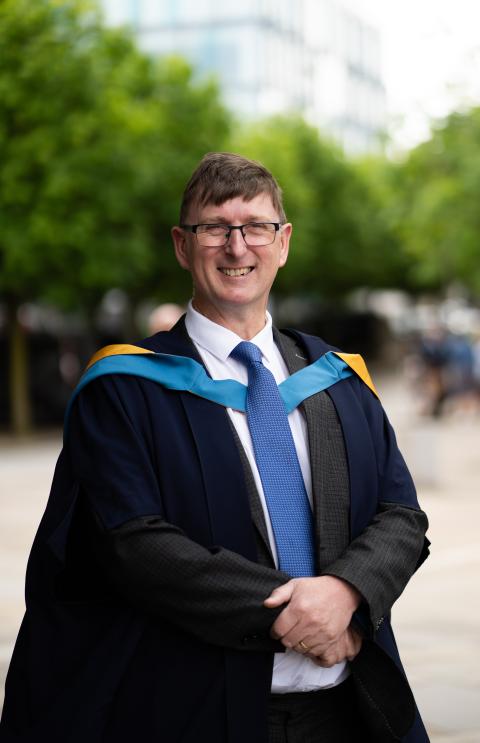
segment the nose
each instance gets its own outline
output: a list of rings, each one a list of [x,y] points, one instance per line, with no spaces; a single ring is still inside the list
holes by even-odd
[[[229,239],[225,247],[225,252],[235,257],[238,257],[242,255],[247,251],[247,247],[240,229],[233,229],[230,234]]]

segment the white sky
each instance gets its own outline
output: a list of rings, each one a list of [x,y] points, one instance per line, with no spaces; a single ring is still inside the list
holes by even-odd
[[[355,9],[362,9],[381,33],[384,80],[386,85],[390,130],[395,142],[400,148],[412,146],[428,136],[429,119],[443,116],[450,111],[469,104],[480,104],[480,0],[345,0],[345,4]]]

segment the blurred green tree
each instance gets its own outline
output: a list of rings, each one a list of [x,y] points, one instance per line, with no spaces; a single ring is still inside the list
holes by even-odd
[[[443,290],[454,281],[460,282],[477,298],[480,293],[480,153],[480,107],[466,112],[455,112],[433,127],[431,138],[413,149],[402,162],[389,165],[388,179],[391,189],[388,208],[388,219],[403,249],[408,265],[406,276],[409,286],[415,290]]]
[[[371,245],[372,259],[376,264],[376,275],[372,275],[369,285],[378,288],[393,288],[414,291],[415,285],[412,276],[413,259],[405,249],[400,228],[403,217],[403,207],[401,192],[403,182],[402,167],[399,163],[388,159],[383,154],[361,156],[352,164],[361,179],[364,189],[369,195],[369,209],[365,215],[374,225],[374,233],[377,237],[376,243]]]
[[[177,220],[176,200],[186,177],[201,154],[222,142],[229,132],[229,116],[220,103],[216,87],[212,82],[194,83],[190,67],[181,60],[156,61],[138,51],[127,31],[105,29],[93,4],[85,0],[2,0],[0,7],[0,231],[0,294],[8,309],[10,344],[10,390],[12,426],[18,432],[29,428],[31,420],[28,398],[26,338],[18,321],[18,308],[23,302],[45,299],[63,307],[78,307],[91,312],[106,289],[115,286],[137,296],[147,288],[162,295],[173,276],[167,228]]]
[[[290,293],[307,292],[312,295],[332,299],[362,285],[383,286],[392,282],[396,267],[396,256],[391,246],[392,236],[381,214],[379,195],[361,168],[346,158],[337,145],[323,138],[316,129],[297,116],[282,116],[259,122],[240,131],[233,145],[242,153],[260,160],[271,170],[285,190],[285,206],[287,215],[294,225],[293,239],[288,271],[280,272],[275,287],[277,292]]]

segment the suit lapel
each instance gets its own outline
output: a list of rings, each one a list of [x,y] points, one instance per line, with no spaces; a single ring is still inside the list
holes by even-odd
[[[256,560],[256,550],[254,541],[248,496],[246,490],[243,470],[239,454],[233,438],[227,413],[222,406],[187,393],[180,393],[198,453],[208,504],[213,543],[221,545],[252,560]]]
[[[262,504],[257,489],[255,481],[249,461],[239,437],[232,423],[230,421],[233,436],[240,456],[244,472],[245,482],[248,494],[252,521],[257,531],[257,535],[260,541],[258,552],[258,560],[263,564],[274,565],[274,560],[270,545],[266,523]]]

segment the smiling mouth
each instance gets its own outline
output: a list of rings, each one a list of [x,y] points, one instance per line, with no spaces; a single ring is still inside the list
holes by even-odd
[[[231,277],[235,277],[244,276],[248,274],[255,269],[252,267],[228,268],[223,267],[219,267],[218,271],[219,270],[225,275]]]

